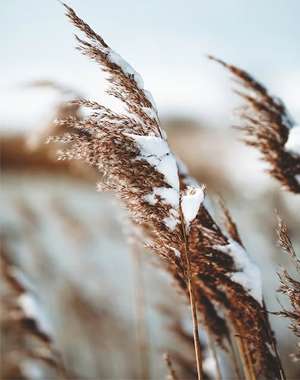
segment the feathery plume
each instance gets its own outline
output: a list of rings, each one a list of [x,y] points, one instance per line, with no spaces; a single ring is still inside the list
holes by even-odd
[[[282,311],[275,313],[276,314],[286,318],[290,319],[291,323],[289,327],[298,338],[300,338],[300,281],[296,280],[290,276],[286,269],[282,267],[282,273],[277,271],[278,277],[279,275],[280,286],[277,291],[285,296],[290,300],[291,310],[287,310],[281,304]],[[283,251],[289,255],[295,268],[298,275],[300,276],[300,261],[297,257],[287,231],[287,227],[285,223],[277,211],[278,223],[277,233],[278,237],[278,246],[282,248]],[[291,355],[295,361],[300,359],[300,344],[299,342],[297,352]]]
[[[236,335],[242,340],[241,355],[245,356],[246,370],[253,373],[261,373],[264,378],[283,378],[280,373],[282,370],[279,358],[269,350],[269,346],[275,344],[274,337],[269,324],[262,297],[261,284],[261,273],[256,264],[251,261],[249,256],[241,245],[223,233],[213,220],[202,204],[191,230],[190,243],[191,260],[193,264],[193,272],[198,274],[194,278],[195,289],[202,289],[216,309],[233,327]]]
[[[1,272],[4,284],[1,300],[2,305],[1,322],[2,338],[5,342],[5,349],[2,362],[3,366],[2,370],[4,378],[12,378],[17,373],[21,374],[20,378],[31,378],[32,373],[39,372],[42,377],[61,378],[59,379],[68,378],[67,372],[62,364],[60,357],[54,348],[54,343],[52,329],[46,314],[33,291],[29,282],[22,272],[14,265],[3,248],[1,252]],[[73,375],[69,374],[74,379]]]
[[[233,220],[226,202],[224,198],[219,193],[219,205],[221,210],[223,214],[222,221],[223,227],[226,232],[230,238],[237,242],[239,245],[243,247],[243,242],[242,244],[241,238],[238,231],[236,223]]]
[[[187,194],[181,194],[176,160],[166,141],[166,135],[160,126],[156,106],[150,93],[144,89],[141,76],[125,61],[116,53],[83,21],[75,13],[72,9],[65,5],[69,19],[86,35],[88,42],[77,37],[79,44],[78,50],[100,64],[102,70],[108,73],[110,86],[107,92],[122,101],[128,115],[119,114],[94,102],[84,101],[80,103],[96,111],[86,119],[65,118],[62,122],[69,126],[85,131],[86,135],[67,134],[47,139],[49,141],[71,144],[68,149],[60,151],[59,158],[64,159],[78,158],[95,167],[107,176],[107,181],[97,185],[100,191],[113,191],[123,203],[137,224],[150,224],[156,236],[155,241],[147,245],[160,255],[168,259],[186,281],[190,296],[194,326],[195,346],[199,378],[202,379],[201,358],[199,346],[198,331],[187,236],[191,224],[197,213],[204,196],[202,188],[190,188]]]
[[[274,340],[266,316],[262,301],[261,278],[259,269],[251,260],[241,245],[225,235],[212,219],[203,204],[205,189],[194,184],[178,163],[167,144],[165,132],[161,129],[155,103],[150,93],[143,88],[143,82],[139,74],[104,42],[89,26],[78,17],[72,9],[66,6],[68,18],[86,35],[88,42],[77,37],[80,51],[98,63],[104,71],[108,73],[110,86],[107,92],[123,102],[127,114],[119,114],[97,103],[83,100],[79,103],[93,109],[94,113],[85,119],[66,118],[61,122],[71,127],[84,131],[82,135],[68,134],[49,138],[48,142],[68,143],[69,148],[59,151],[59,159],[81,159],[105,174],[106,180],[97,185],[100,191],[113,191],[123,203],[136,224],[149,227],[155,239],[146,245],[168,260],[168,265],[175,274],[182,279],[190,297],[194,330],[194,338],[199,380],[202,378],[201,357],[197,323],[196,298],[198,310],[203,310],[204,299],[209,307],[206,311],[204,322],[208,324],[208,313],[218,315],[223,311],[242,341],[249,371],[260,373],[266,378],[279,378],[281,369],[278,358],[267,348]],[[210,332],[216,327],[211,325]]]
[[[245,144],[257,148],[263,155],[262,159],[270,164],[270,168],[268,170],[272,177],[279,181],[284,188],[291,192],[300,194],[300,127],[295,121],[289,113],[285,105],[281,99],[271,94],[264,85],[259,82],[246,72],[234,66],[228,64],[223,61],[210,56],[209,58],[219,63],[229,70],[234,76],[234,80],[247,91],[234,91],[246,102],[243,106],[236,110],[236,114],[241,120],[244,125],[235,128],[244,132],[246,136],[242,140]]]

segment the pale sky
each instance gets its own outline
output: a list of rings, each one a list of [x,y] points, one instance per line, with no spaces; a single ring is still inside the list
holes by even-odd
[[[230,111],[239,101],[230,93],[234,85],[228,81],[228,73],[214,63],[207,60],[206,55],[211,54],[247,70],[284,100],[296,119],[300,120],[300,0],[114,0],[67,0],[68,4],[116,51],[142,75],[147,89],[151,91],[156,101],[161,116],[180,115],[201,119],[216,127],[227,127],[230,122]],[[1,0],[1,78],[0,121],[4,126],[14,128],[31,128],[49,117],[51,107],[56,101],[56,95],[48,90],[30,90],[22,85],[33,80],[53,80],[81,91],[87,98],[118,107],[104,94],[105,84],[99,68],[74,49],[75,43],[73,35],[77,30],[68,21],[60,3],[55,0]]]

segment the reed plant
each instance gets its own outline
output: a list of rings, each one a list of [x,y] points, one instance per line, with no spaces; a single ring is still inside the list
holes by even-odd
[[[198,327],[199,322],[210,339],[212,352],[215,344],[226,351],[233,360],[237,374],[240,361],[244,378],[253,380],[261,376],[266,379],[286,379],[277,350],[275,337],[270,325],[262,291],[262,278],[260,270],[247,253],[225,202],[221,200],[221,207],[224,213],[224,230],[215,222],[205,206],[205,186],[198,184],[189,174],[186,168],[173,153],[168,145],[166,133],[162,130],[156,106],[150,92],[145,90],[141,76],[96,33],[65,4],[69,20],[82,32],[86,39],[76,37],[79,51],[97,63],[108,76],[109,88],[106,93],[119,99],[124,104],[124,113],[118,113],[93,101],[85,100],[76,100],[70,103],[89,107],[93,112],[83,120],[69,117],[56,121],[61,125],[81,130],[80,134],[69,133],[48,138],[48,142],[67,144],[67,148],[58,152],[60,160],[81,159],[103,174],[103,179],[98,185],[98,190],[114,192],[128,212],[135,228],[139,229],[138,239],[164,259],[164,267],[173,276],[182,292],[186,294],[190,301],[193,326],[193,333],[198,379],[203,379],[202,358]],[[295,150],[295,143],[289,138],[298,128],[281,101],[268,93],[266,88],[244,71],[217,60],[234,74],[236,78],[251,94],[238,92],[247,103],[240,111],[240,116],[246,124],[240,128],[248,135],[244,142],[259,149],[263,154],[263,158],[271,164],[270,172],[286,189],[299,194],[299,170],[300,156]],[[175,378],[168,355],[166,359],[171,375]]]

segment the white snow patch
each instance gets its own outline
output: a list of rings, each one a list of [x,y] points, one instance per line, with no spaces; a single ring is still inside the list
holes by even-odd
[[[292,128],[291,128],[289,132],[289,136],[287,141],[285,145],[286,150],[295,155],[300,155],[300,125],[297,125]]]
[[[174,189],[178,192],[179,192],[179,180],[177,168],[176,161],[173,155],[169,154],[160,159],[160,163],[156,166],[157,170],[164,175],[165,179],[166,182]]]
[[[108,55],[107,57],[110,62],[114,63],[120,67],[126,76],[131,77],[133,77],[139,89],[143,89],[144,85],[143,79],[142,79],[141,75],[134,70],[130,64],[126,61],[117,53],[110,48],[108,48]]]
[[[164,218],[164,222],[167,227],[172,231],[173,231],[178,223],[180,223],[179,219],[177,218],[172,217],[174,216],[169,216],[171,217]]]
[[[169,212],[172,213],[174,217],[175,216],[179,216],[178,212],[176,210],[179,206],[179,193],[175,190],[171,188],[167,188],[161,187],[161,188],[155,187],[157,188],[154,188],[152,193],[147,194],[144,198],[147,201],[152,205],[154,205],[158,202],[156,196],[158,195],[162,198],[162,202],[166,204],[170,205],[176,209],[174,211],[173,209]],[[178,213],[174,215],[174,212]]]
[[[260,269],[257,264],[251,261],[250,257],[246,251],[236,242],[232,239],[228,237],[229,244],[225,246],[219,245],[213,247],[225,253],[230,255],[233,259],[235,263],[238,272],[234,272],[230,274],[231,279],[236,282],[243,286],[246,291],[255,299],[262,305],[262,282],[261,273]]]
[[[176,248],[172,248],[171,246],[171,248],[174,252],[177,257],[180,257],[181,255],[181,254]]]
[[[125,134],[133,138],[140,151],[141,155],[136,159],[146,160],[151,165],[155,167],[159,172],[163,174],[167,183],[174,189],[179,193],[179,182],[178,171],[175,157],[171,154],[170,149],[166,141],[158,137],[154,136],[144,136],[129,134]]]
[[[177,155],[173,155],[175,156],[178,169],[179,174],[183,176],[188,176],[189,174],[187,167],[180,159]]]
[[[180,223],[178,210],[179,208],[179,193],[175,190],[171,188],[166,188],[160,187],[162,188],[154,188],[152,193],[148,194],[143,198],[152,205],[154,205],[158,202],[157,196],[160,196],[162,198],[162,202],[173,207],[170,210],[170,216],[163,220],[167,227],[168,228],[173,231],[178,223]]]
[[[157,203],[156,194],[154,190],[153,193],[150,193],[145,196],[144,197],[145,200],[152,205],[155,205]]]
[[[129,134],[125,134],[133,138],[138,145],[141,151],[142,156],[154,156],[158,158],[163,158],[166,154],[170,154],[170,149],[166,141],[165,141],[159,137],[153,136],[144,136]]]
[[[166,134],[165,130],[163,130],[160,126],[160,131],[162,135],[164,140],[168,139],[167,138],[167,132]]]
[[[189,188],[188,186],[187,192],[182,197],[181,202],[181,206],[184,219],[186,227],[187,233],[189,232],[189,228],[191,224],[196,217],[200,206],[204,199],[204,193],[202,189],[200,187],[196,188],[190,186]]]
[[[174,217],[178,217],[179,219],[179,214],[177,210],[173,209],[170,209],[170,214],[174,216]]]
[[[134,70],[132,66],[120,56],[120,55],[110,48],[105,49],[108,53],[107,57],[109,61],[118,65],[127,77],[133,77],[136,83],[137,87],[143,91],[146,97],[153,107],[151,108],[144,107],[143,109],[147,114],[147,115],[153,119],[157,119],[157,107],[153,97],[150,91],[144,89],[144,82],[140,74]]]
[[[31,294],[27,293],[24,293],[19,296],[18,300],[20,304],[26,315],[30,318],[32,318],[37,322],[40,329],[42,331],[48,335],[51,336],[53,335],[52,329],[48,319],[44,311],[35,298]]]

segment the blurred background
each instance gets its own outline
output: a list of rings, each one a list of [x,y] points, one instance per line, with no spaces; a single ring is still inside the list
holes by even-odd
[[[170,279],[150,252],[142,252],[139,261],[127,241],[123,226],[124,214],[113,195],[96,193],[95,184],[102,176],[79,162],[56,162],[56,147],[43,144],[50,134],[62,133],[53,123],[54,118],[67,116],[84,117],[86,110],[65,104],[68,100],[82,98],[96,101],[121,112],[122,108],[118,101],[105,94],[107,85],[99,67],[75,51],[74,27],[69,23],[59,2],[50,0],[1,0],[1,95],[0,106],[1,140],[1,244],[37,290],[52,323],[55,339],[68,367],[83,378],[96,379],[139,379],[140,375],[136,326],[140,315],[136,306],[139,289],[143,283],[148,333],[148,348],[151,379],[163,379],[167,371],[161,355],[166,351],[173,353],[175,367],[188,379],[187,367],[194,355],[185,350],[187,358],[179,358],[182,345],[178,324],[186,331],[190,329],[189,310],[185,299],[178,294]],[[298,0],[255,0],[244,2],[237,0],[193,0],[179,1],[171,0],[144,2],[136,0],[69,0],[67,4],[143,76],[145,86],[154,97],[170,146],[187,165],[192,175],[207,186],[215,216],[220,217],[214,191],[219,189],[227,202],[247,250],[262,269],[266,301],[269,311],[279,310],[275,292],[279,285],[276,269],[280,263],[294,274],[288,259],[276,246],[276,207],[287,224],[296,252],[300,253],[300,197],[282,192],[277,184],[265,173],[266,165],[260,161],[258,153],[239,142],[237,132],[229,128],[234,122],[230,112],[241,103],[232,90],[235,86],[226,71],[206,58],[209,53],[248,71],[282,99],[296,120],[300,120],[300,75],[299,24],[300,4]],[[296,340],[287,327],[287,321],[271,316],[286,370],[290,379],[300,378],[300,372],[288,356],[295,351]],[[225,356],[219,352],[221,363],[225,362]],[[229,373],[224,363],[224,376]]]

